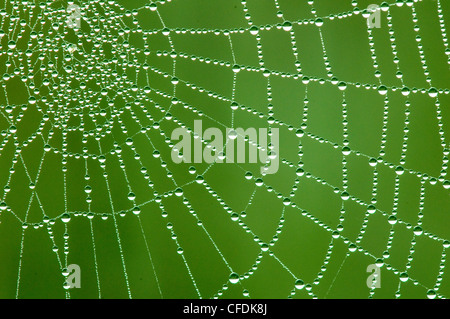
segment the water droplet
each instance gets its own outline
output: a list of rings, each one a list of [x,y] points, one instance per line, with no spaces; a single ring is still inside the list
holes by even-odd
[[[349,193],[348,193],[344,191],[344,192],[341,193],[341,196],[342,200],[346,200],[345,201],[349,199],[350,197]]]
[[[134,207],[132,211],[134,213],[132,214],[139,215],[141,211],[139,207],[137,206],[135,207]]]
[[[346,156],[350,154],[351,152],[350,148],[348,146],[344,146],[342,149],[342,154]]]
[[[238,283],[240,278],[238,274],[233,272],[233,273],[230,274],[229,279],[230,283],[234,284]]]
[[[410,94],[410,89],[407,87],[403,87],[401,91],[402,95],[407,96]]]
[[[11,49],[15,49],[16,47],[16,42],[12,40],[8,42],[8,47]]]
[[[401,166],[397,166],[395,170],[396,174],[398,175],[402,175],[404,172],[404,168]]]
[[[380,86],[379,86],[378,90],[379,94],[384,95],[386,95],[388,90],[386,86],[382,85]]]
[[[301,279],[297,279],[299,280],[296,280],[295,284],[295,288],[301,290],[299,289],[303,289],[305,285],[303,281]]]
[[[162,31],[162,33],[164,36],[168,36],[170,33],[170,29],[166,28],[165,27]]]
[[[67,223],[71,220],[71,218],[70,214],[66,213],[64,213],[61,218],[62,222]]]
[[[236,131],[232,129],[230,130],[229,130],[228,134],[228,138],[232,139],[232,140],[236,139],[238,135]]]
[[[420,226],[416,226],[413,230],[413,231],[416,236],[420,236],[423,232],[422,228]]]
[[[339,82],[338,86],[339,90],[344,91],[342,90],[346,90],[347,86],[348,85],[344,82]]]
[[[428,290],[427,294],[427,298],[430,299],[435,299],[437,295],[435,291],[431,289],[429,290]]]
[[[409,277],[409,276],[406,272],[402,272],[404,273],[401,273],[399,277],[400,279],[400,281],[404,282],[408,281]]]
[[[388,223],[392,225],[393,225],[397,223],[397,219],[396,216],[392,215],[391,214],[388,218]]]
[[[303,176],[304,174],[304,170],[302,168],[298,168],[296,171],[296,175],[299,176]]]
[[[300,129],[299,128],[296,132],[296,136],[299,137],[303,137],[304,135],[304,131]]]
[[[283,30],[286,31],[291,31],[292,29],[292,23],[288,21],[285,21],[282,26]]]
[[[378,258],[375,262],[375,265],[380,268],[384,265],[384,263],[382,259]]]
[[[443,182],[443,187],[446,189],[450,189],[450,181],[447,180]]]
[[[261,187],[263,184],[263,180],[260,178],[256,179],[255,182],[256,186]]]
[[[196,178],[196,182],[199,184],[203,184],[204,180],[204,177],[202,175],[198,175]]]
[[[249,31],[251,31],[249,32],[253,35],[257,35],[259,31],[258,27],[254,26],[252,26]]]
[[[438,90],[435,88],[433,87],[428,90],[428,94],[429,96],[434,98],[435,97],[438,95]]]

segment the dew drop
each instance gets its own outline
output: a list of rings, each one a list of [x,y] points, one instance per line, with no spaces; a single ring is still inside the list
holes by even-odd
[[[406,272],[402,272],[404,273],[401,273],[399,277],[400,279],[400,281],[404,282],[408,281],[409,277],[407,273]]]
[[[136,207],[134,207],[132,211],[134,213],[132,214],[139,215],[141,211],[141,210],[137,205]]]
[[[435,88],[433,87],[428,90],[428,95],[433,98],[436,97],[437,97],[438,94],[438,90]]]
[[[323,20],[321,18],[317,18],[315,21],[315,25],[319,27],[323,25]]]
[[[402,175],[404,172],[404,168],[401,166],[397,166],[395,170],[396,174],[398,175]]]
[[[435,291],[431,289],[429,290],[428,290],[427,294],[427,298],[430,299],[435,299],[437,295]]]
[[[417,236],[418,236],[422,235],[423,231],[421,227],[420,226],[416,226],[413,230],[414,234]]]
[[[249,32],[253,35],[257,35],[259,32],[259,31],[258,27],[254,26],[252,26],[249,31],[251,31]]]
[[[410,89],[407,87],[403,87],[401,91],[402,95],[407,96],[410,94]]]
[[[282,26],[283,30],[286,31],[291,31],[292,29],[292,23],[288,21],[285,21]]]
[[[384,263],[382,259],[378,258],[375,262],[375,265],[380,268],[384,265]]]
[[[8,42],[8,47],[11,49],[15,49],[16,47],[16,42],[12,40]]]
[[[449,248],[450,246],[450,241],[449,240],[445,240],[443,244],[444,248]]]
[[[61,218],[62,222],[67,223],[71,220],[71,218],[70,214],[66,213],[64,213]]]
[[[378,90],[379,94],[384,95],[386,95],[388,90],[386,86],[382,85],[378,87]]]
[[[236,139],[238,135],[236,131],[232,129],[228,132],[228,138],[232,139],[232,140]]]
[[[393,225],[397,223],[397,219],[396,216],[392,215],[391,214],[388,218],[388,223],[392,225]]]
[[[297,279],[299,280],[296,280],[295,284],[295,288],[301,290],[299,289],[303,289],[305,285],[303,281],[301,279]]]
[[[349,199],[350,197],[349,193],[348,193],[344,191],[344,192],[341,193],[341,196],[342,200],[346,200],[345,201]]]
[[[338,86],[339,90],[343,91],[346,90],[347,86],[348,85],[344,82],[339,82]]]
[[[175,195],[179,197],[180,197],[183,195],[183,191],[182,188],[177,188],[175,191]]]
[[[203,184],[204,180],[204,177],[202,175],[198,175],[195,180],[197,180],[195,181],[199,184]]]
[[[238,274],[233,272],[233,273],[230,274],[229,279],[230,283],[234,284],[238,283],[240,278]]]
[[[374,205],[369,205],[367,209],[367,212],[370,214],[372,214],[376,212],[376,209]]]

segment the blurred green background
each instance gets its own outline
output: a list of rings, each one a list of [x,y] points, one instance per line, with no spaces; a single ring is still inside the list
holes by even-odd
[[[371,29],[380,79],[375,78],[365,18],[354,11],[382,1],[317,0],[310,4],[305,0],[175,0],[171,1],[118,0],[77,2],[83,15],[80,30],[67,28],[66,1],[35,2],[31,1],[7,1],[1,4],[1,28],[5,34],[1,40],[0,71],[2,77],[0,130],[2,134],[0,161],[0,185],[6,188],[1,199],[8,207],[0,213],[0,298],[349,298],[369,298],[371,290],[366,286],[367,267],[389,250],[381,270],[381,287],[374,290],[374,298],[421,298],[432,288],[441,297],[450,296],[450,282],[444,245],[450,237],[450,194],[445,185],[450,117],[448,88],[450,74],[436,0],[426,0],[413,4],[419,22],[413,22],[411,6],[389,1],[398,59],[404,85],[412,91],[408,97],[403,96],[391,45],[386,12],[381,12],[381,28]],[[261,164],[176,164],[171,160],[170,135],[181,122],[192,129],[194,119],[203,119],[203,127],[267,128],[271,103],[275,128],[280,129],[279,172],[262,177],[264,185],[256,186]],[[365,214],[372,197],[374,170],[368,159],[380,157],[385,99],[375,88],[381,83],[388,88],[385,152],[377,166],[378,179],[375,214]],[[81,288],[64,289],[63,269],[72,263],[81,267]],[[348,83],[345,94],[350,155],[343,156],[343,93],[331,78]],[[399,187],[395,190],[396,168],[400,163],[405,133],[407,137],[405,173],[398,177]],[[344,156],[351,199],[342,201]],[[416,39],[420,35],[431,83],[427,82]],[[450,2],[439,2],[447,31]],[[355,243],[365,222],[365,229],[357,251],[349,252],[349,243]],[[291,35],[295,41],[302,73],[297,70]],[[236,285],[228,281],[232,271],[242,276]],[[328,76],[324,60],[324,47],[331,67],[332,77]],[[437,98],[426,94],[431,85],[441,91]],[[394,211],[399,222],[392,226],[387,219]],[[304,137],[295,136],[307,117]],[[415,235],[412,229],[422,222],[423,234]],[[260,27],[259,36],[250,33],[250,24]],[[343,228],[338,239],[331,236],[340,224]],[[296,176],[299,161],[307,175]],[[412,103],[406,124],[405,101]],[[298,278],[307,286],[301,290],[294,287]],[[283,30],[284,21],[291,21],[292,31]],[[314,25],[315,17],[322,17],[323,26]],[[296,207],[282,205],[287,196]],[[399,278],[404,271],[410,278],[403,283]],[[65,212],[71,216],[69,223],[61,221]],[[235,63],[243,68],[237,74],[232,71]],[[265,78],[261,67],[273,72]],[[201,174],[205,184],[193,181]],[[133,207],[140,207],[140,215],[133,214]],[[263,58],[258,57],[258,37]],[[387,249],[391,228],[392,246]],[[181,187],[182,197],[173,192]],[[420,185],[424,174],[430,178]],[[231,102],[239,104],[233,112]],[[244,178],[251,171],[253,179]]]

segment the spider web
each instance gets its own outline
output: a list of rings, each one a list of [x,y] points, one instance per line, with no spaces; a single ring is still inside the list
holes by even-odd
[[[1,201],[2,297],[62,297],[241,298],[414,297],[446,298],[449,287],[445,280],[446,250],[450,246],[448,231],[449,190],[446,110],[450,57],[444,12],[449,6],[440,0],[382,2],[380,29],[367,27],[368,1],[331,2],[274,0],[266,1],[80,1],[81,28],[67,27],[67,1],[4,1],[1,8],[1,162],[3,193]],[[259,127],[280,129],[280,171],[273,175],[260,175],[260,164],[174,164],[171,159],[174,145],[170,132],[181,127],[193,134],[193,121],[201,118],[205,127]],[[332,28],[356,32],[346,62],[335,55],[346,47],[331,36]],[[64,284],[69,264],[80,264],[82,289],[65,289]],[[381,288],[366,286],[367,265],[381,266]]]

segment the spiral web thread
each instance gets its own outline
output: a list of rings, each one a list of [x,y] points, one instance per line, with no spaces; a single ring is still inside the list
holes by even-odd
[[[398,287],[395,297],[401,297],[402,283],[409,281],[424,288],[429,298],[445,298],[440,289],[449,241],[421,228],[427,184],[449,190],[450,183],[447,179],[448,148],[442,119],[440,97],[449,93],[448,88],[434,88],[420,37],[426,37],[419,27],[415,27],[417,45],[428,87],[411,89],[405,86],[401,71],[408,67],[398,60],[392,10],[405,10],[415,25],[421,25],[416,8],[422,1],[400,1],[381,4],[383,23],[387,24],[391,39],[391,49],[397,70],[398,86],[384,86],[377,62],[377,47],[372,35],[379,30],[368,28],[357,0],[350,3],[348,12],[322,16],[314,9],[315,1],[306,2],[314,18],[291,21],[284,19],[283,0],[273,0],[279,23],[261,26],[253,24],[252,13],[246,1],[234,1],[233,5],[240,6],[246,27],[231,29],[170,28],[159,10],[180,0],[151,2],[129,11],[115,1],[90,1],[79,3],[83,26],[79,29],[67,28],[67,3],[60,1],[34,2],[5,0],[1,10],[2,49],[0,57],[5,64],[2,78],[1,111],[2,140],[1,145],[3,193],[0,206],[3,228],[5,215],[12,215],[15,222],[8,221],[11,227],[22,227],[15,298],[21,296],[22,259],[26,253],[25,238],[28,232],[46,228],[61,274],[55,280],[63,280],[70,262],[70,244],[76,245],[76,238],[63,235],[64,249],[58,248],[53,229],[55,224],[63,223],[66,235],[74,218],[89,219],[92,245],[88,253],[93,255],[97,281],[98,297],[102,297],[102,285],[97,254],[102,247],[96,246],[95,218],[113,221],[128,297],[133,298],[133,285],[129,278],[128,262],[122,243],[124,236],[130,236],[120,229],[120,217],[132,213],[141,226],[132,236],[142,236],[151,268],[160,297],[164,295],[148,242],[152,240],[141,222],[144,207],[152,203],[158,206],[177,249],[171,253],[180,255],[198,298],[220,298],[231,285],[240,284],[245,298],[253,293],[245,288],[246,281],[258,272],[259,265],[264,258],[272,258],[292,279],[292,290],[286,297],[293,298],[302,289],[312,298],[325,297],[316,295],[315,289],[324,277],[337,240],[349,247],[340,268],[351,254],[363,253],[398,278]],[[170,153],[170,135],[161,128],[168,121],[175,127],[192,128],[177,117],[177,110],[183,108],[198,118],[207,118],[221,127],[227,127],[227,121],[210,116],[178,97],[177,90],[180,86],[231,106],[231,128],[236,113],[243,112],[266,120],[269,127],[286,127],[298,140],[298,164],[281,157],[280,164],[296,172],[290,195],[279,192],[261,176],[254,176],[239,164],[232,164],[243,172],[242,178],[255,181],[255,187],[244,210],[251,206],[258,190],[276,194],[283,206],[277,231],[270,242],[263,242],[253,230],[244,223],[245,216],[237,214],[208,183],[208,171],[216,164],[211,164],[201,172],[190,171],[198,175],[182,185],[168,167],[172,159],[165,157],[152,140],[149,132],[156,132],[165,139]],[[333,20],[344,20],[356,17],[361,18],[361,26],[366,28],[376,82],[368,84],[354,83],[336,78],[327,53],[327,42],[320,28]],[[215,236],[200,219],[184,190],[197,182],[223,207],[221,213],[230,215],[260,248],[253,266],[247,272],[238,274],[214,240]],[[330,234],[330,242],[321,268],[314,280],[306,283],[301,274],[291,270],[273,250],[283,232],[286,213],[299,214]],[[175,237],[175,231],[184,225],[173,224],[164,204],[174,198],[180,198],[192,217],[190,222],[197,224],[231,274],[213,296],[205,295],[195,279],[202,275],[191,271],[190,255],[182,249],[183,238]],[[423,95],[432,100],[435,106],[442,152],[441,176],[433,176],[407,168],[406,160],[410,108],[415,107],[407,101],[410,95]],[[365,154],[349,147],[346,93],[349,87],[378,91],[384,98],[383,132],[379,154]],[[308,131],[308,87],[331,84],[342,94],[342,141],[332,141]],[[305,177],[331,189],[343,199],[339,226],[324,223],[292,199],[301,182]],[[342,185],[338,186],[308,172],[302,163],[304,138],[342,150]],[[272,101],[271,81],[275,78],[288,78],[302,83],[306,87],[301,126],[295,127],[278,119]],[[232,91],[226,96],[191,83],[177,75],[177,63],[181,59],[203,64],[212,64],[231,71]],[[434,286],[427,286],[407,274],[414,257],[415,238],[425,236],[442,245],[441,265]],[[282,30],[290,35],[297,73],[288,73],[266,68],[260,34],[273,29]],[[63,178],[64,210],[58,216],[48,217],[47,208],[40,199],[39,179],[50,155],[59,160]],[[321,78],[302,72],[302,54],[297,47],[295,29],[313,24],[319,32],[327,78]],[[384,161],[391,94],[401,90],[405,105],[405,126],[401,158],[398,164]],[[174,37],[185,34],[201,37],[210,34],[228,40],[232,60],[226,61],[179,52]],[[238,78],[244,72],[256,73],[267,82],[267,110],[263,113],[234,99]],[[347,175],[347,159],[350,155],[364,158],[373,169],[372,199],[369,203],[348,192]],[[401,178],[409,174],[421,181],[417,223],[412,225],[396,216]],[[371,214],[381,214],[391,226],[384,256],[375,255],[361,245]],[[408,231],[413,233],[406,269],[397,269],[386,262],[395,235],[394,227],[400,224],[405,225]],[[85,210],[74,210],[69,203],[66,179],[71,161],[78,161],[85,169],[76,173],[85,175]],[[391,213],[377,209],[378,166],[395,171],[394,203]],[[171,190],[157,192],[159,178],[152,176],[152,167],[147,167],[133,141],[139,137],[143,137],[171,183]],[[234,34],[249,34],[256,40],[259,66],[240,65],[235,53],[233,38]],[[367,210],[359,233],[353,241],[342,234],[346,210],[345,201],[353,201]],[[106,169],[109,163],[119,164],[129,201],[127,209],[117,208],[114,203],[110,176]],[[9,198],[16,190],[12,186],[18,170],[23,171],[30,190],[25,213],[18,211],[9,204]],[[104,212],[91,210],[91,193],[96,193],[96,183],[90,184],[90,170],[100,169],[110,205]],[[129,171],[138,168],[154,193],[146,199],[136,197]],[[442,0],[434,2],[448,64],[442,66],[442,72],[447,72],[450,59]],[[36,129],[24,138],[20,124],[32,111],[38,119]],[[10,103],[10,89],[24,83],[26,103]],[[23,154],[29,147],[40,147],[42,157],[32,159],[36,173],[32,172]],[[140,27],[139,15],[145,14],[160,23],[160,28],[145,30]],[[172,67],[169,72],[147,63],[148,57],[170,59]],[[149,45],[154,37],[163,36],[171,50],[155,50]],[[169,79],[173,88],[170,92],[159,89],[149,75],[156,79]],[[79,153],[70,151],[71,134],[82,140],[84,149]],[[37,204],[42,214],[40,222],[28,222],[30,208]],[[142,45],[135,45],[131,39],[136,36],[144,40]],[[376,296],[375,284],[368,292],[368,297]],[[107,149],[103,140],[109,140],[114,147]],[[110,43],[110,51],[104,50],[104,43]],[[135,73],[134,78],[127,75],[127,69]],[[330,290],[340,271],[334,274]],[[68,299],[71,295],[71,289],[64,291]],[[134,154],[127,159],[122,153]],[[92,89],[92,79],[97,85]]]

